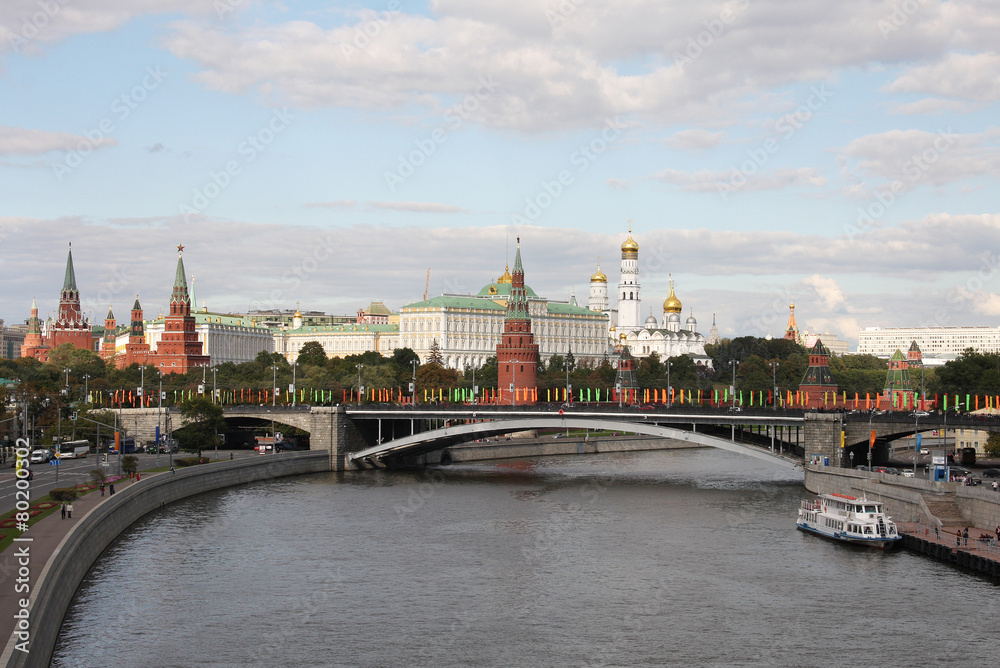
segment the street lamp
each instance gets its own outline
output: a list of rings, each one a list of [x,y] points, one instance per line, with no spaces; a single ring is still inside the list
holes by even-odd
[[[775,411],[777,410],[778,398],[778,390],[776,382],[776,368],[778,363],[777,360],[772,360],[770,363],[772,370],[773,403],[773,407]]]
[[[731,407],[735,408],[735,398],[736,394],[735,392],[736,372],[739,361],[734,359],[735,360],[730,360],[730,364],[732,367],[732,384],[730,389],[731,395]]]
[[[69,384],[68,379],[68,377],[71,370],[71,369],[67,368],[63,370],[65,374],[65,383],[66,393],[68,397]]]
[[[90,374],[84,374],[85,385],[84,402],[88,404],[90,403],[89,386],[89,382]]]
[[[213,366],[213,403],[216,403],[217,393],[217,368]]]
[[[141,378],[139,392],[140,400],[140,404],[144,403],[145,398],[144,391],[144,375],[145,365],[140,366]]]
[[[277,389],[276,382],[276,372],[278,368],[276,364],[271,367],[273,371],[272,394],[272,406],[275,406]]]
[[[415,401],[416,380],[416,371],[418,363],[418,360],[411,360],[412,372],[412,380],[410,385],[411,397],[411,404],[415,406],[416,400]]]
[[[293,381],[291,386],[292,398],[292,407],[296,406],[296,377],[297,363],[297,359],[292,363],[293,369]]]
[[[670,379],[671,373],[672,362],[668,357],[667,364],[667,382],[667,408],[669,409],[672,404],[672,387]]]
[[[512,375],[512,381],[510,386],[511,402],[512,407],[516,405],[516,366],[519,362],[515,359],[510,360]]]
[[[356,365],[358,372],[358,391],[357,402],[360,407],[363,392],[363,388],[361,384],[361,379],[363,364],[359,363]]]

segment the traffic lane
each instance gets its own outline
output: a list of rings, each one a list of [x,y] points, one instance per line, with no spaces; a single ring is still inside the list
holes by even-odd
[[[103,464],[92,454],[85,458],[60,460],[60,465],[42,464],[30,465],[35,477],[29,482],[30,496],[32,502],[46,495],[53,489],[71,486],[91,480],[90,472],[99,467],[104,469],[107,475],[112,475],[118,472],[118,454],[108,454],[108,464]],[[12,462],[8,460],[9,467],[0,469],[0,514],[14,509],[16,502],[16,477]],[[139,470],[169,466],[171,459],[167,453],[155,454],[138,453],[132,456],[137,457]],[[254,450],[219,450],[219,458],[223,460],[228,459],[230,454],[235,458],[259,456]],[[214,450],[204,451],[202,456],[214,458],[215,454]],[[173,457],[193,456],[192,453],[174,453]],[[105,454],[101,453],[100,460],[104,460]],[[58,467],[58,483],[56,480]]]

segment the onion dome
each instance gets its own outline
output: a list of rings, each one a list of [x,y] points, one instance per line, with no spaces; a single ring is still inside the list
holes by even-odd
[[[651,313],[645,320],[645,327],[648,329],[655,329],[657,325],[657,320]]]
[[[598,282],[603,283],[607,283],[607,276],[600,270],[600,263],[597,271],[592,275],[590,279],[591,283]]]
[[[505,271],[503,275],[495,282],[498,284],[512,284],[513,278],[509,270],[509,266],[505,266]]]
[[[697,322],[693,315],[693,310],[692,312],[689,316],[686,321],[686,324],[691,325],[695,325],[698,323]]]
[[[672,279],[670,282],[670,291],[668,296],[663,303],[663,311],[666,313],[680,313],[682,310],[682,304],[675,294]]]
[[[638,253],[639,247],[637,242],[632,238],[630,233],[627,239],[622,245],[621,248],[622,253]]]

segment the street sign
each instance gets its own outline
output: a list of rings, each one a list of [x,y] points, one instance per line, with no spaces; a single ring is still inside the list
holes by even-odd
[[[78,419],[78,412],[74,411],[70,416],[70,419],[75,421],[76,420]]]

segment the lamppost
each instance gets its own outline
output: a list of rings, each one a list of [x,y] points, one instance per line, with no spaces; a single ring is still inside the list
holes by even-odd
[[[363,364],[359,363],[356,365],[358,372],[358,391],[357,402],[360,407],[363,392],[363,388],[361,384],[361,379]]]
[[[277,391],[276,380],[276,372],[278,367],[276,364],[271,367],[273,371],[272,394],[272,408],[276,403],[276,395]]]
[[[213,403],[216,403],[217,393],[217,368],[213,366]]]
[[[516,366],[519,362],[515,359],[510,360],[512,375],[512,381],[510,386],[511,402],[512,407],[516,406]]]
[[[69,386],[68,377],[71,370],[72,369],[66,368],[63,370],[65,374],[65,383],[66,393],[68,397],[68,392]]]
[[[914,411],[915,422],[914,441],[914,450],[912,458],[913,466],[914,478],[916,473],[916,462],[919,449],[919,411]]]
[[[143,403],[145,399],[144,390],[144,376],[145,364],[140,367],[141,376],[139,392],[140,399],[140,403]]]
[[[415,392],[416,388],[416,371],[418,364],[418,360],[411,360],[412,372],[412,380],[410,385],[411,397],[411,404],[415,406],[416,402],[415,398],[416,396]]]
[[[160,441],[164,436],[163,432],[160,429],[160,422],[162,418],[162,401],[163,397],[162,384],[162,378],[163,374],[161,369],[158,369],[159,380],[158,383],[158,400],[157,429],[156,456],[157,468],[159,464]]]
[[[776,382],[776,368],[778,363],[777,360],[772,360],[770,363],[772,370],[773,403],[773,407],[775,411],[777,410],[778,398],[778,390]]]
[[[736,395],[735,390],[736,375],[736,371],[739,361],[734,359],[735,360],[730,360],[730,364],[732,367],[732,384],[730,389],[731,395],[731,407],[735,409],[735,399]]]
[[[293,381],[291,386],[292,398],[292,407],[296,406],[296,377],[297,363],[297,359],[292,363],[293,369]]]
[[[871,412],[869,419],[869,437],[868,460],[868,469],[871,473],[872,461],[872,454],[874,442],[872,435],[872,420],[874,416],[874,412]]]
[[[476,385],[475,378],[476,367],[474,365],[472,368],[472,404],[473,406],[477,405],[477,397],[478,389]]]
[[[565,384],[566,390],[566,402],[572,405],[572,387],[570,384],[569,376],[570,372],[568,360],[566,360],[564,364],[566,373],[566,380]]]
[[[85,385],[84,402],[89,405],[90,402],[89,387],[89,382],[90,374],[84,374]]]
[[[671,374],[672,361],[668,357],[667,364],[667,382],[667,408],[669,409],[672,404],[672,395]]]

